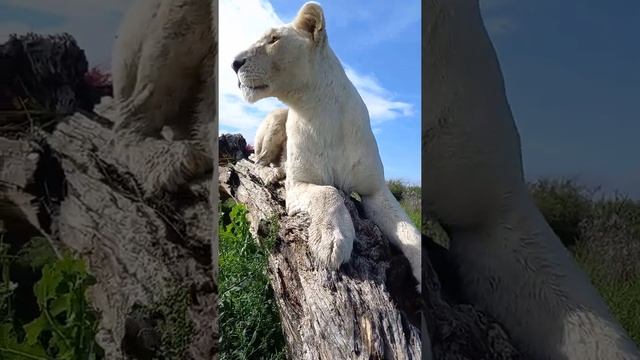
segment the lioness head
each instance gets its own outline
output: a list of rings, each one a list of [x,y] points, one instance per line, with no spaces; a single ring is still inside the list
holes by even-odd
[[[239,86],[246,101],[252,103],[267,97],[276,97],[282,100],[295,93],[309,82],[315,61],[326,46],[326,35],[323,11],[320,5],[314,2],[307,2],[301,8],[292,23],[268,30],[261,38],[246,50],[237,55],[232,65],[233,69],[237,74]]]

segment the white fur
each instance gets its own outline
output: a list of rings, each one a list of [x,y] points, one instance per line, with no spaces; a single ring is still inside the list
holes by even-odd
[[[254,144],[254,153],[253,158],[258,165],[262,165],[256,168],[258,175],[265,184],[269,185],[285,179],[286,150],[286,121],[288,113],[288,109],[277,109],[268,114],[260,125],[256,133]]]
[[[428,93],[423,156],[423,202],[427,210],[426,215],[434,217],[450,232],[451,252],[459,267],[463,290],[468,299],[501,322],[525,357],[533,359],[567,359],[571,360],[640,359],[638,349],[613,316],[589,280],[548,225],[528,194],[523,175],[519,136],[505,96],[502,75],[493,49],[482,23],[477,1],[455,1],[447,2],[428,0],[428,19],[426,73]]]
[[[275,165],[283,165],[286,158],[286,121],[288,113],[288,109],[276,109],[269,114],[260,125],[257,131],[254,143],[255,159],[257,163],[264,166]]]
[[[142,182],[147,193],[163,189],[173,189],[188,177],[208,171],[213,167],[213,149],[217,128],[215,124],[216,100],[216,83],[215,79],[217,28],[215,16],[218,2],[206,0],[136,0],[123,19],[114,48],[112,60],[113,94],[118,113],[114,130],[117,155]],[[170,129],[173,142],[163,139],[163,131],[165,127]]]
[[[323,12],[317,3],[310,2],[303,5],[293,23],[269,31],[247,50],[238,55],[235,59],[246,62],[237,73],[244,98],[252,102],[268,97],[276,97],[289,106],[286,122],[286,201],[289,214],[305,211],[310,214],[309,245],[320,264],[335,269],[350,259],[355,233],[353,223],[339,190],[346,193],[357,192],[361,197],[367,216],[375,222],[392,242],[400,248],[410,262],[415,278],[420,281],[420,235],[387,187],[377,145],[370,126],[369,114],[365,105],[328,43]],[[257,152],[269,154],[263,133],[258,131]]]

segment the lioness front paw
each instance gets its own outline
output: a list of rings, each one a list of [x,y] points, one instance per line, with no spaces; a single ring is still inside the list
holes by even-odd
[[[213,164],[211,159],[203,152],[195,141],[177,141],[170,143],[161,143],[154,147],[154,151],[150,151],[144,155],[145,161],[136,167],[131,167],[132,171],[140,181],[145,195],[149,196],[162,191],[174,191],[181,185],[185,183],[188,179],[197,175],[202,174],[212,169]]]
[[[257,174],[264,183],[264,184],[269,185],[277,183],[285,178],[285,172],[284,168],[280,167],[271,167],[267,166],[267,167],[258,166],[256,170]]]
[[[355,237],[355,231],[352,220],[346,208],[343,206],[335,211],[331,211],[311,221],[309,228],[309,246],[318,264],[331,270],[336,270],[344,263],[348,262],[350,258]]]

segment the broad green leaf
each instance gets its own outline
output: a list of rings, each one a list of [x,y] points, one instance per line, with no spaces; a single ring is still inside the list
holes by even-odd
[[[57,316],[66,311],[69,311],[72,307],[72,298],[71,294],[65,294],[63,295],[59,295],[55,300],[54,298],[49,307],[49,311],[52,316]]]
[[[38,344],[30,345],[25,342],[19,343],[16,338],[11,324],[2,324],[0,327],[0,359],[8,359],[23,360],[27,359],[36,360],[48,360],[49,358],[43,348]]]
[[[49,321],[44,314],[39,315],[41,316],[31,322],[23,326],[26,333],[26,337],[25,339],[27,344],[32,345],[36,344],[40,335],[43,331],[48,330],[50,327]]]

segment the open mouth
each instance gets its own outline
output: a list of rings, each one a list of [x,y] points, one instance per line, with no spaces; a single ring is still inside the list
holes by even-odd
[[[240,82],[238,82],[238,86],[239,88],[243,87],[247,88],[251,90],[262,90],[268,88],[268,85],[263,85],[253,86],[245,85]]]

